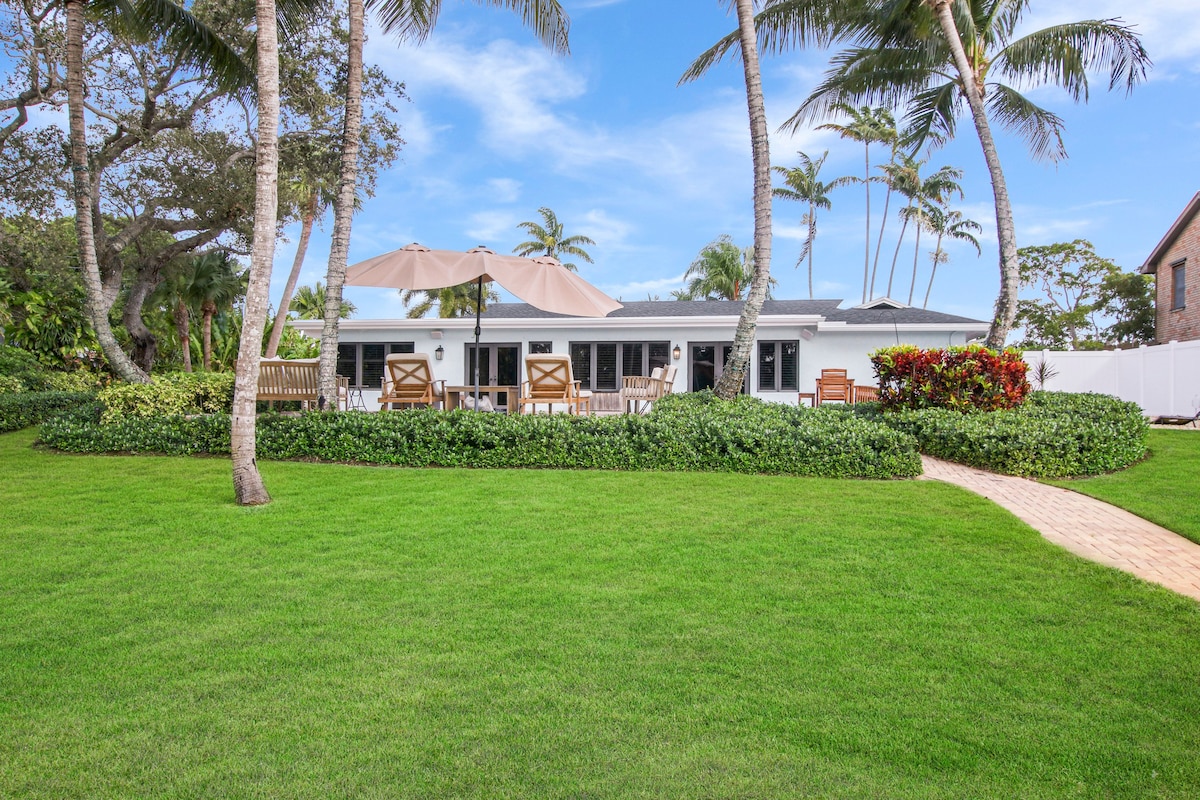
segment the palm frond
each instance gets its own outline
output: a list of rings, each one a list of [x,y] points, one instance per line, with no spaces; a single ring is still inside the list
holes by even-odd
[[[1038,84],[1050,83],[1062,87],[1076,102],[1088,100],[1087,72],[1106,68],[1110,73],[1109,90],[1123,83],[1127,92],[1145,79],[1151,60],[1132,28],[1115,19],[1103,20],[1089,20],[1049,27],[1030,34],[1008,45],[996,57],[994,66],[1016,80]]]
[[[1062,138],[1063,120],[1055,114],[1034,104],[1018,92],[1005,85],[989,85],[987,104],[990,116],[1003,126],[1014,132],[1025,140],[1034,159],[1055,162],[1067,156]]]
[[[441,9],[441,0],[366,0],[366,7],[376,14],[383,30],[402,39],[420,43],[426,40],[435,26]],[[505,8],[515,12],[540,41],[554,53],[569,53],[569,36],[570,20],[558,0],[475,0],[476,4]]]

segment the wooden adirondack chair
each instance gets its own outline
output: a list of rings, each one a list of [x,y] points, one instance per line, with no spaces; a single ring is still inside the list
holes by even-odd
[[[816,393],[815,404],[819,405],[824,402],[839,401],[849,404],[854,402],[854,381],[847,378],[847,369],[822,369],[821,376],[816,382]]]
[[[581,382],[573,378],[569,356],[558,354],[532,354],[525,357],[527,379],[522,385],[519,407],[522,414],[528,408],[530,413],[537,413],[538,405],[545,405],[548,413],[553,413],[556,406],[562,406],[567,413],[576,414],[582,412],[590,415],[592,392],[580,389]]]
[[[442,402],[445,381],[434,379],[429,355],[424,353],[394,353],[387,356],[385,366],[385,374],[382,381],[382,393],[379,399],[382,408],[386,408],[391,404],[414,407],[418,405],[426,405],[432,407]]]

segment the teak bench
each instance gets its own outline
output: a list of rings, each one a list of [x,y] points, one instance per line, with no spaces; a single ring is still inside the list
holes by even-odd
[[[272,407],[275,401],[300,401],[303,408],[317,408],[319,395],[318,359],[261,359],[256,400],[268,402]],[[344,411],[348,395],[348,378],[337,376],[337,396],[336,408]]]

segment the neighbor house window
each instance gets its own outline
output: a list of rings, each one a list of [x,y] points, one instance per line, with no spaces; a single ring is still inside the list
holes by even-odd
[[[529,354],[549,354],[553,352],[553,346],[552,342],[529,342],[528,349]]]
[[[580,381],[583,389],[601,392],[615,392],[620,390],[620,376],[649,375],[655,367],[665,367],[669,360],[669,341],[655,342],[572,342],[569,346],[573,376]]]
[[[758,390],[763,392],[798,391],[798,341],[768,341],[758,343]]]
[[[351,386],[359,388],[380,388],[384,372],[386,356],[392,353],[415,353],[415,342],[391,342],[389,343],[339,343],[338,348],[337,374],[349,379]]]
[[[1172,287],[1171,306],[1172,310],[1183,309],[1185,305],[1186,269],[1186,263],[1181,261],[1171,265],[1172,273]]]

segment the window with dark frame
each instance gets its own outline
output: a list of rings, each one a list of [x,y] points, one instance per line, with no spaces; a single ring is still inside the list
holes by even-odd
[[[528,354],[551,354],[553,351],[553,342],[534,342],[530,341],[528,347]]]
[[[798,391],[798,341],[764,341],[758,343],[758,390],[764,392],[789,391]]]
[[[573,376],[580,381],[582,389],[599,392],[616,392],[620,390],[622,376],[648,376],[657,367],[665,367],[669,362],[670,343],[665,341],[655,342],[570,342],[569,347]]]
[[[1171,265],[1172,273],[1172,286],[1171,309],[1176,310],[1185,308],[1186,280],[1186,261],[1180,261]]]
[[[388,343],[338,343],[337,374],[349,379],[350,387],[371,389],[380,388],[385,366],[386,356],[392,353],[415,353],[415,342],[392,342]]]

